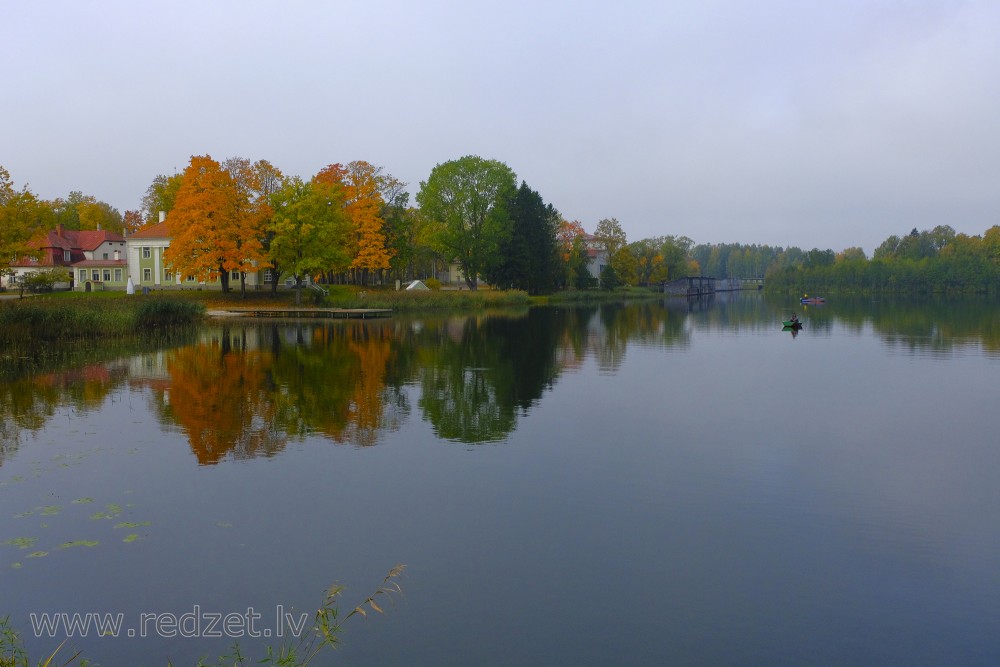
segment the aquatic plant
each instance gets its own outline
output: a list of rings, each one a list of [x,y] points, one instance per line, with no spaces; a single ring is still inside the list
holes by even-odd
[[[398,580],[402,575],[406,565],[397,565],[390,570],[376,590],[341,619],[338,601],[344,590],[343,586],[334,585],[327,590],[324,602],[314,615],[312,626],[293,642],[287,641],[276,647],[269,645],[264,648],[264,657],[252,658],[244,655],[238,643],[233,645],[230,653],[219,657],[215,662],[197,661],[197,667],[240,667],[256,664],[263,664],[284,667],[307,667],[325,649],[336,649],[340,643],[343,624],[354,616],[367,617],[369,612],[384,613],[383,604],[402,592]],[[0,667],[32,667],[32,663],[24,647],[20,634],[12,628],[9,616],[0,618]],[[60,657],[58,664],[64,667],[71,665],[86,667],[91,663],[78,651],[67,658]],[[56,658],[65,644],[65,639],[46,660],[36,663],[40,667],[48,667],[55,664]],[[173,663],[167,660],[168,667],[173,667]]]

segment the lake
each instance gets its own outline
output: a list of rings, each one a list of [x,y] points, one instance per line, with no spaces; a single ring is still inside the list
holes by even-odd
[[[190,344],[0,384],[0,610],[22,634],[34,661],[47,656],[67,635],[64,625],[37,639],[32,625],[74,614],[119,618],[113,636],[81,630],[66,643],[101,665],[186,665],[227,653],[234,640],[255,658],[320,605],[330,584],[342,583],[341,616],[376,590],[393,565],[406,564],[401,593],[377,598],[385,612],[347,620],[341,648],[317,662],[350,665],[507,665],[818,664],[997,665],[1000,661],[1000,310],[995,302],[936,299],[832,299],[822,307],[748,291],[705,299],[357,321],[305,322],[211,321]],[[783,331],[780,323],[794,310],[804,323],[801,332]]]

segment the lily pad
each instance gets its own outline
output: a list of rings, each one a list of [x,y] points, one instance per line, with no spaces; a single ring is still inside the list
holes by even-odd
[[[92,547],[96,546],[100,543],[95,540],[76,540],[78,541],[67,542],[59,545],[58,549],[64,549],[76,547]]]
[[[130,543],[140,539],[138,534],[132,533],[125,537],[122,541],[126,543]]]
[[[22,549],[28,548],[34,545],[37,541],[37,537],[19,537],[15,538],[9,539],[0,544],[15,546]]]
[[[47,556],[49,552],[41,551],[36,551],[28,554],[25,558],[39,558]]]
[[[151,521],[144,521],[140,522],[121,522],[115,525],[114,528],[133,528],[149,526],[151,525]]]

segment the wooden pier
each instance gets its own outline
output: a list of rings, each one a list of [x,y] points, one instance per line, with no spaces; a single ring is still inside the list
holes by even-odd
[[[362,319],[391,317],[392,309],[340,308],[268,308],[266,309],[242,309],[210,310],[206,314],[213,317],[242,317],[265,318],[303,319]]]
[[[686,276],[662,284],[663,293],[687,296],[699,296],[713,294],[717,292],[728,291],[759,290],[763,288],[763,279],[753,278],[749,279],[743,278],[720,278],[700,276]]]

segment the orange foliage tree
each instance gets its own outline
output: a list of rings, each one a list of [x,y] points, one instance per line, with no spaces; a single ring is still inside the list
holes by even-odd
[[[388,245],[383,212],[387,206],[382,192],[394,192],[400,187],[398,180],[382,173],[382,167],[376,167],[365,161],[353,161],[345,167],[339,163],[331,164],[319,171],[313,181],[330,185],[336,184],[344,189],[344,211],[352,229],[346,250],[351,259],[350,268],[354,273],[355,282],[372,278],[389,269],[395,251]]]
[[[172,239],[164,258],[180,274],[208,281],[220,276],[223,290],[228,292],[230,272],[237,271],[243,273],[254,271],[264,259],[260,222],[247,215],[242,215],[244,208],[240,201],[240,190],[230,174],[218,162],[207,156],[192,156],[189,166],[185,169],[172,211],[166,221]]]
[[[267,230],[274,212],[269,199],[279,188],[283,180],[281,172],[266,161],[262,160],[252,163],[246,158],[234,157],[226,160],[222,167],[229,173],[236,191],[235,202],[237,223],[240,230],[237,239],[238,244],[242,249],[249,238],[255,242],[250,245],[254,253],[248,257],[251,268],[240,268],[241,293],[246,294],[246,276],[248,271],[258,270],[260,264],[265,261],[267,238]]]
[[[385,224],[382,214],[385,205],[380,186],[382,168],[373,166],[365,161],[355,161],[348,164],[346,182],[348,190],[348,200],[346,206],[347,215],[353,226],[357,239],[357,249],[351,264],[351,269],[360,270],[365,277],[388,270],[393,253],[387,246],[387,241],[384,229]]]

